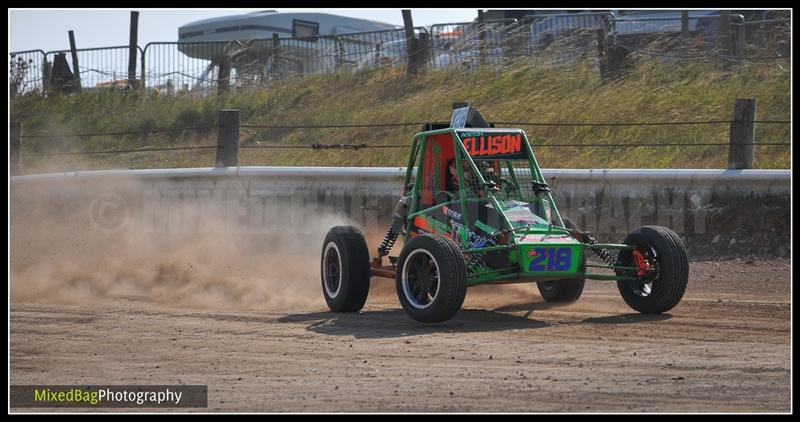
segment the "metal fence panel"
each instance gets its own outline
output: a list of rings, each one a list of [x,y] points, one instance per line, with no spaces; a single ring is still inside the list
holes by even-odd
[[[613,34],[616,44],[632,52],[642,51],[645,47],[649,47],[648,51],[642,53],[657,57],[679,59],[708,58],[713,55],[717,55],[732,58],[741,54],[741,46],[743,42],[743,33],[740,28],[745,18],[741,15],[730,15],[731,20],[728,32],[730,39],[726,40],[722,38],[722,17],[718,15],[690,16],[688,18],[688,30],[685,35],[682,30],[682,19],[678,17],[657,17],[653,18],[645,17],[617,18],[612,21]]]
[[[41,92],[43,88],[45,65],[45,59],[46,53],[41,50],[30,50],[10,53],[9,70],[9,88],[11,96],[33,92]]]
[[[791,19],[787,18],[781,19],[768,19],[745,22],[741,24],[743,44],[743,58],[754,60],[766,60],[781,57],[789,58],[791,54]]]
[[[609,12],[560,14],[527,16],[520,20],[508,19],[439,24],[426,28],[418,27],[413,30],[419,42],[416,52],[423,57],[418,61],[436,69],[455,67],[474,69],[479,66],[501,67],[508,64],[508,59],[520,59],[529,64],[551,67],[565,65],[581,60],[597,60],[599,43],[613,45],[631,53],[653,56],[663,60],[720,59],[730,62],[754,60],[780,60],[791,57],[791,19],[778,15],[746,23],[742,15],[731,15],[730,30],[722,31],[719,13],[690,13],[685,34],[678,11],[671,11],[654,15],[616,17]],[[249,88],[294,76],[342,71],[355,72],[391,67],[405,67],[409,60],[404,29],[387,30],[302,38],[257,39],[246,42],[155,42],[138,51],[137,81],[146,91],[174,95],[180,92],[207,95],[220,91]],[[77,88],[70,50],[46,52],[33,50],[10,53],[9,82],[11,94]],[[85,91],[124,89],[128,87],[129,46],[78,49],[80,87]],[[730,34],[730,41],[720,38],[723,33]]]
[[[592,32],[604,28],[614,15],[608,13],[580,13],[576,14],[558,14],[542,16],[534,19],[530,26],[531,42],[534,46],[551,43],[558,38],[572,36],[579,33],[586,32]]]
[[[509,41],[511,36],[518,27],[516,19],[503,19],[501,20],[488,20],[481,23],[477,22],[466,22],[432,25],[430,29],[432,57],[432,68],[445,68],[453,66],[471,68],[483,64],[501,65],[505,54],[510,54],[514,49]]]
[[[129,46],[116,46],[112,47],[76,49],[79,67],[80,86],[83,91],[95,91],[125,89],[128,83]],[[50,88],[60,89],[52,84],[63,83],[63,75],[56,75],[60,71],[56,65],[57,56],[65,56],[70,71],[74,74],[74,70],[70,50],[47,51],[45,66],[51,67],[49,78],[46,82]],[[137,53],[137,62],[140,56],[140,49]],[[141,79],[139,74],[136,79]]]
[[[404,28],[403,29],[389,30],[337,35],[344,47],[345,63],[355,70],[361,70],[372,69],[390,66],[397,67],[403,67],[407,65],[407,51]],[[427,33],[426,28],[414,27],[415,36],[419,38],[423,34]],[[428,54],[428,50],[426,49],[419,54]]]
[[[165,95],[186,94],[194,94],[204,96],[217,92],[221,85],[227,87],[236,85],[237,76],[235,64],[242,56],[244,48],[237,42],[154,42],[146,45],[143,57],[143,64],[146,89],[150,92],[158,92]]]
[[[605,12],[592,13],[560,14],[527,17],[531,22],[529,26],[530,55],[539,58],[538,63],[550,66],[559,66],[571,63],[582,58],[591,57],[596,59],[595,48],[598,39],[597,30],[601,30],[601,37],[605,37],[608,31],[609,22],[613,19],[613,14]]]

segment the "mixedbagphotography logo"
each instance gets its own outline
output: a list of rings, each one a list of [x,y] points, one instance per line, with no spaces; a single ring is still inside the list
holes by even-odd
[[[91,203],[89,207],[89,221],[94,229],[104,232],[113,232],[118,230],[125,224],[129,217],[130,213],[130,207],[126,199],[116,193],[104,192],[97,196]]]
[[[79,407],[94,408],[203,408],[207,407],[207,393],[208,389],[206,385],[121,385],[109,386],[45,385],[11,385],[10,408],[44,408]]]

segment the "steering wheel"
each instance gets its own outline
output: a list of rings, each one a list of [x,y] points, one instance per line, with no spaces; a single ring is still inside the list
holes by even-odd
[[[500,177],[495,177],[495,181],[499,183],[500,187],[500,193],[506,198],[518,192],[517,188],[515,184],[510,180],[506,178]]]
[[[448,191],[439,191],[435,197],[435,204],[438,205],[443,204],[449,202],[453,200],[455,196],[454,194]]]

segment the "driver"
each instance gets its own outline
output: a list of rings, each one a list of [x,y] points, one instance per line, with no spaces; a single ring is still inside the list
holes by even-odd
[[[447,174],[445,184],[445,191],[447,191],[454,200],[459,195],[460,181],[458,177],[458,173],[454,159],[449,159],[447,166]],[[463,171],[465,182],[465,186],[469,192],[475,192],[480,197],[486,196],[483,190],[475,187],[475,179],[468,163],[463,163]]]
[[[445,183],[445,187],[443,191],[438,192],[435,200],[436,204],[442,204],[453,200],[457,198],[459,194],[459,186],[458,173],[455,164],[454,159],[449,159],[446,166]]]
[[[496,178],[495,170],[493,161],[479,160],[481,161],[475,161],[481,174],[487,182],[494,182]]]

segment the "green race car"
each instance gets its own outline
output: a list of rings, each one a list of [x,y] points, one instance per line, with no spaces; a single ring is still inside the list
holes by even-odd
[[[529,141],[521,129],[492,128],[473,107],[456,104],[451,124],[428,124],[425,131],[416,134],[412,140],[402,197],[394,211],[392,222],[372,261],[362,232],[356,227],[342,226],[331,228],[324,241],[321,260],[321,280],[324,297],[331,310],[337,312],[357,312],[363,307],[368,294],[371,276],[395,278],[397,294],[404,309],[415,320],[428,323],[446,321],[455,315],[462,306],[468,287],[484,284],[536,282],[543,298],[550,302],[572,302],[580,297],[586,279],[615,281],[625,302],[640,313],[661,313],[672,309],[682,298],[688,282],[688,259],[684,244],[676,233],[663,226],[644,226],[630,233],[622,244],[600,243],[559,213],[551,191],[542,175]],[[405,243],[398,257],[388,256],[393,245],[401,234]],[[587,264],[587,254],[597,255],[599,264]]]

